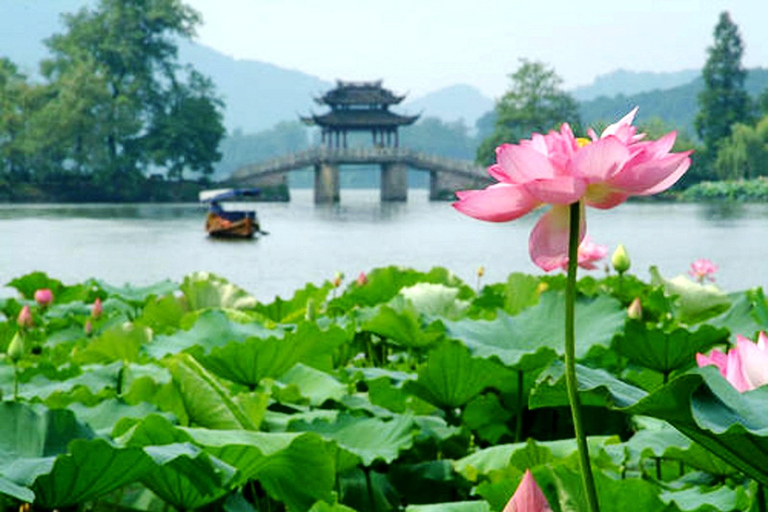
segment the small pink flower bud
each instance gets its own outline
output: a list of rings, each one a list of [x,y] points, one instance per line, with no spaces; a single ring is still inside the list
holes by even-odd
[[[89,336],[92,334],[93,330],[92,324],[91,320],[87,320],[85,324],[84,329],[86,335]]]
[[[54,298],[53,294],[51,290],[46,288],[47,289],[39,289],[35,292],[34,297],[35,300],[40,306],[45,307],[49,305],[53,302]]]
[[[92,310],[92,316],[94,319],[98,319],[102,314],[103,312],[103,308],[102,303],[100,298],[96,298],[93,305]]]
[[[356,282],[358,286],[362,286],[367,284],[368,283],[368,279],[366,274],[364,273],[366,272],[360,272],[360,273],[357,278]]]
[[[33,319],[31,311],[29,305],[24,305],[20,311],[17,318],[17,324],[21,329],[33,327]]]
[[[513,496],[503,509],[503,512],[553,512],[541,489],[537,484],[530,470],[526,470],[525,474]]]

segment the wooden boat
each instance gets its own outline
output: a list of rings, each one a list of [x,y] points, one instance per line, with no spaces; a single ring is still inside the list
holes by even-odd
[[[234,209],[227,205],[226,209],[221,203],[239,198],[256,196],[260,193],[258,189],[223,189],[203,191],[199,194],[201,202],[209,204],[205,228],[210,237],[231,238],[251,238],[256,234],[262,233],[260,227],[255,210],[240,210]]]

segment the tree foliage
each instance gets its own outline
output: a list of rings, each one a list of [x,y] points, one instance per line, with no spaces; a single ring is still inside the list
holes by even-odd
[[[744,179],[750,179],[768,175],[768,115],[753,126],[738,124],[734,125],[731,136],[721,143],[714,166],[718,178],[731,180]]]
[[[0,122],[0,170],[13,179],[67,188],[85,183],[98,189],[103,199],[134,197],[148,173],[167,169],[169,177],[181,177],[185,171],[210,174],[220,156],[217,147],[225,132],[222,123],[222,103],[216,96],[210,80],[178,62],[177,44],[180,39],[192,37],[200,18],[198,13],[177,0],[100,0],[95,4],[63,17],[65,31],[46,40],[51,57],[41,63],[42,84],[29,85],[8,61],[0,62],[0,84],[3,118]]]
[[[697,133],[705,145],[710,155],[715,155],[720,143],[731,134],[732,126],[736,123],[747,123],[751,121],[750,98],[745,88],[746,71],[741,62],[744,48],[737,26],[731,19],[728,12],[722,12],[714,31],[714,45],[708,48],[708,58],[702,72],[705,87],[698,97],[700,109],[695,120]]]
[[[562,89],[562,80],[553,69],[543,63],[521,59],[521,64],[517,71],[510,75],[511,87],[498,101],[495,107],[496,120],[493,134],[481,143],[477,153],[477,161],[487,165],[494,160],[494,149],[502,143],[513,142],[530,136],[531,132],[545,132],[557,128],[564,122],[570,123],[575,130],[579,130],[580,122],[578,105],[575,99]]]

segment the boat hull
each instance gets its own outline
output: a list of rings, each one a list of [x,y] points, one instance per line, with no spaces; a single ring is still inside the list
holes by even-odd
[[[206,221],[206,230],[211,237],[224,238],[253,238],[255,234],[259,231],[259,225],[255,219],[247,216],[237,220],[230,220],[209,211]]]

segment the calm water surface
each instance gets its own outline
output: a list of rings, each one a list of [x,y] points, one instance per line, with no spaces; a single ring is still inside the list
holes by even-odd
[[[187,273],[205,269],[227,278],[266,302],[278,295],[287,298],[307,282],[321,283],[341,270],[350,279],[371,268],[395,264],[423,270],[444,265],[469,283],[474,283],[476,269],[482,264],[486,270],[485,282],[502,281],[512,271],[540,273],[528,258],[527,240],[535,215],[500,225],[468,219],[443,202],[428,202],[425,190],[410,190],[408,203],[380,204],[377,190],[342,190],[340,205],[314,206],[311,190],[293,190],[291,203],[264,203],[256,205],[263,228],[271,234],[252,241],[220,241],[207,238],[203,230],[204,208],[194,204],[154,205],[0,205],[0,284],[38,269],[70,285],[93,276],[115,285],[146,285],[168,278],[180,282]],[[729,292],[768,284],[768,205],[713,206],[689,204],[642,204],[626,204],[608,212],[588,210],[589,233],[596,242],[608,245],[611,251],[620,242],[625,244],[632,258],[632,271],[647,280],[649,265],[656,265],[669,277],[686,272],[692,260],[707,256],[720,266],[717,283]],[[0,292],[4,297],[16,293],[5,287]]]

